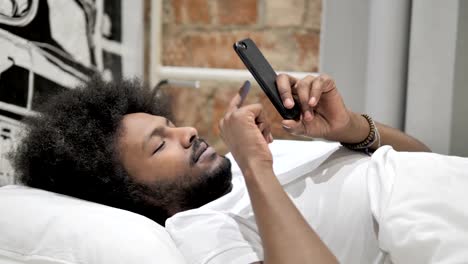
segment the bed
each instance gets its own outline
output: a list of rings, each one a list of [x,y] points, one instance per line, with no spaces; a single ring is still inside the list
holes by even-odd
[[[0,188],[0,263],[11,264],[29,263],[56,264],[141,263],[184,263],[182,252],[177,248],[175,242],[163,227],[145,217],[126,211],[46,191],[18,185],[9,185]],[[466,206],[468,182],[468,158],[446,156],[430,153],[397,153],[387,146],[375,153],[370,162],[367,174],[369,197],[374,218],[378,226],[378,247],[388,256],[379,263],[453,263],[468,263],[468,207]],[[298,142],[276,140],[272,147],[273,157],[278,167],[274,168],[277,173],[282,168],[304,169],[316,161],[318,157],[307,159],[305,155],[298,155]],[[328,143],[301,142],[304,150],[319,149]],[[233,170],[239,169],[233,163]]]

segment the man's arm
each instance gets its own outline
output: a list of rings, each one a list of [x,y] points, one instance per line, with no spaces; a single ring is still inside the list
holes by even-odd
[[[283,189],[273,172],[272,168],[265,168],[253,164],[243,170],[245,179],[255,216],[263,243],[264,255],[264,263],[270,264],[275,263],[338,263],[334,256],[306,221],[292,202]]]
[[[362,116],[353,112],[346,107],[333,79],[326,75],[314,76],[308,76],[300,80],[285,74],[280,74],[277,79],[278,88],[286,108],[292,108],[296,101],[300,103],[302,112],[300,120],[283,120],[282,124],[285,129],[292,134],[309,137],[319,138],[346,143],[358,143],[364,141],[369,134],[370,130],[369,122]],[[404,151],[430,151],[430,149],[421,142],[410,136],[398,130],[382,124],[376,123],[377,128],[380,134],[380,146],[378,140],[369,148],[374,150],[383,145],[391,145],[395,150]]]
[[[238,94],[233,100],[227,113],[220,123],[221,135],[239,166],[244,176],[264,249],[264,263],[337,263],[336,259],[331,252],[305,220],[283,189],[273,171],[273,164],[272,155],[267,145],[272,141],[269,125],[265,118],[261,105],[251,105],[240,107],[242,103],[242,98]]]
[[[376,122],[375,123],[380,135],[380,141],[376,141],[370,148],[371,150],[375,150],[379,147],[385,145],[391,145],[396,151],[414,151],[431,152],[431,150],[424,144],[418,140],[401,131],[386,125]],[[355,113],[350,113],[350,124],[348,129],[345,129],[349,132],[342,134],[340,142],[349,143],[358,143],[363,141],[368,135],[370,131],[370,127],[368,122],[362,115]]]

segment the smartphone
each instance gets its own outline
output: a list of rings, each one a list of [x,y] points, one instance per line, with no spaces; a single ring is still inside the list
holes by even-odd
[[[253,40],[248,38],[235,42],[233,46],[234,49],[247,68],[251,73],[261,88],[263,90],[279,113],[284,119],[293,119],[298,120],[300,117],[300,109],[297,101],[292,109],[285,108],[277,88],[276,79],[277,75],[271,66],[257,47]]]

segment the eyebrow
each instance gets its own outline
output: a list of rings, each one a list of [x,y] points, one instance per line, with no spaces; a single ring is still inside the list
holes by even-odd
[[[150,133],[146,135],[142,143],[142,149],[144,152],[146,146],[151,138],[155,136],[159,136],[162,135],[165,129],[165,127],[163,126],[158,126],[154,128]],[[166,118],[165,117],[166,122],[166,126],[170,126],[170,121]]]

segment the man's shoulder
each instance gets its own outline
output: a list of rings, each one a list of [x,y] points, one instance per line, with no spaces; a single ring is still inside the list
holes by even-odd
[[[190,259],[194,263],[207,263],[212,260],[215,263],[226,263],[228,259],[237,258],[245,258],[249,259],[248,263],[260,260],[262,257],[262,252],[261,239],[256,228],[254,217],[244,217],[229,211],[220,211],[202,207],[197,209],[190,210],[179,213],[170,218],[166,222],[166,229],[175,243],[186,259]]]

